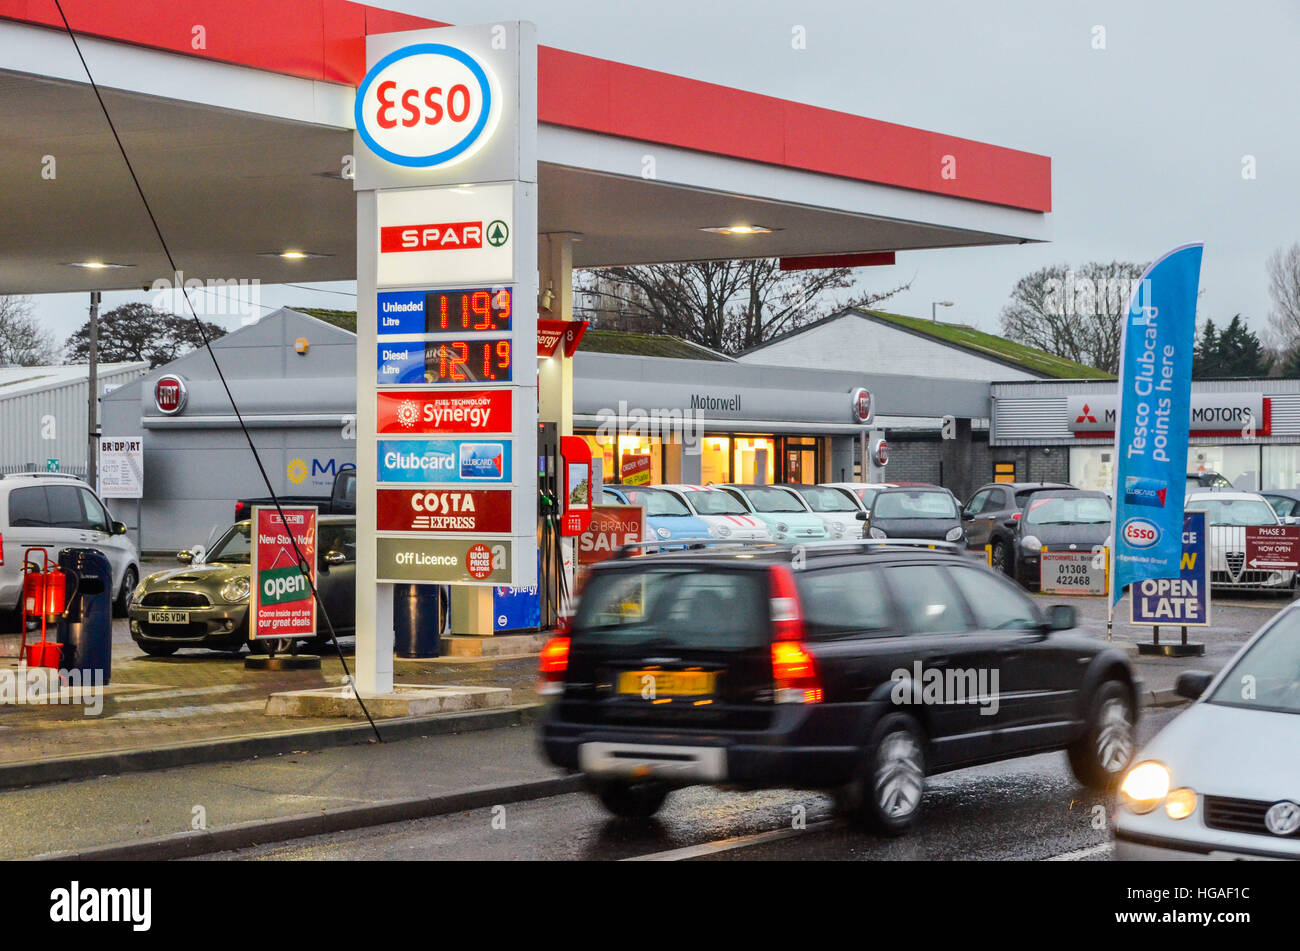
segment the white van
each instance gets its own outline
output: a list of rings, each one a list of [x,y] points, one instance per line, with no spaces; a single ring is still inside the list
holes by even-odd
[[[60,550],[66,548],[92,548],[103,553],[111,564],[115,615],[124,616],[139,578],[139,555],[135,545],[127,536],[125,524],[111,520],[105,506],[91,488],[74,475],[41,472],[0,475],[0,632],[17,632],[23,581],[23,551],[34,546],[49,549],[51,562],[56,562]]]

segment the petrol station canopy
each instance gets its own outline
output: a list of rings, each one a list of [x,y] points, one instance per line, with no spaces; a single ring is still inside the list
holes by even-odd
[[[1049,157],[856,116],[542,46],[539,50],[539,232],[573,234],[573,264],[578,267],[748,257],[830,256],[827,264],[888,261],[840,256],[1047,240],[1051,198]],[[356,198],[344,170],[353,146],[353,93],[365,70],[365,35],[445,25],[344,0],[159,0],[65,0],[63,6],[184,277],[285,283],[356,278]],[[52,0],[0,0],[0,168],[0,293],[33,293],[139,288],[172,274]],[[741,224],[769,229],[771,233],[739,235],[707,231]],[[89,262],[127,267],[85,268]]]

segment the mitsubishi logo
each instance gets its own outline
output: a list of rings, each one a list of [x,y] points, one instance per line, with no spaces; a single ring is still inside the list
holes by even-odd
[[[1092,413],[1089,405],[1085,403],[1082,409],[1082,413],[1075,420],[1076,424],[1086,422],[1097,423],[1097,419]]]

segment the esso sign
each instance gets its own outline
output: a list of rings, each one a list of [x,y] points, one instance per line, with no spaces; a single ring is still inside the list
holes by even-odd
[[[363,141],[377,155],[393,164],[418,168],[436,168],[450,165],[471,156],[492,136],[500,109],[500,98],[493,79],[481,63],[461,49],[439,43],[422,43],[399,49],[379,60],[369,71],[358,88],[354,107],[357,130]]]
[[[170,374],[161,377],[156,381],[154,391],[155,405],[159,412],[165,415],[176,415],[182,412],[187,402],[187,389],[184,379],[178,375]]]
[[[1160,538],[1160,529],[1156,524],[1145,518],[1132,518],[1124,523],[1121,530],[1124,541],[1130,546],[1136,548],[1147,548],[1156,544]]]

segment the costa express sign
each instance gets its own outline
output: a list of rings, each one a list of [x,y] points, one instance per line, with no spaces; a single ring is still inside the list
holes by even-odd
[[[459,433],[472,434],[509,433],[512,429],[512,404],[510,390],[486,390],[482,391],[422,391],[380,392],[378,396],[377,431],[382,434],[405,433]]]
[[[363,79],[355,98],[355,122],[359,135],[372,152],[391,163],[412,168],[433,169],[452,165],[474,154],[493,136],[500,113],[500,96],[495,78],[484,64],[464,50],[441,43],[419,43],[396,50],[376,62]]]
[[[380,531],[409,531],[439,533],[508,533],[511,529],[511,491],[504,490],[380,489],[377,494],[377,524]]]

